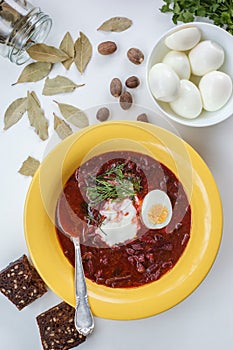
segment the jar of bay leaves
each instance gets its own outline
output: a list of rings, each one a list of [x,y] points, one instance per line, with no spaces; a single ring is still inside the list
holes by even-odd
[[[52,23],[51,18],[38,7],[34,6],[25,0],[0,0],[0,55],[7,58],[12,62],[19,64],[25,63],[29,58],[26,50],[30,46],[35,43],[43,42],[46,38],[51,28]]]

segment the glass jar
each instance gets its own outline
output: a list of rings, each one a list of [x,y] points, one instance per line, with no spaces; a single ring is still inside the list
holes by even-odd
[[[29,57],[26,51],[28,47],[35,43],[43,42],[46,38],[51,28],[52,23],[51,18],[37,7],[35,7],[26,0],[0,0],[0,55],[7,57],[13,62],[17,64],[24,64],[29,58]]]

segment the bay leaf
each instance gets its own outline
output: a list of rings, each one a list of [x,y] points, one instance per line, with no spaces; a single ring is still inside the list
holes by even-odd
[[[36,171],[40,165],[40,161],[30,156],[29,156],[23,163],[19,170],[17,171],[21,174],[27,176],[31,176],[33,177]]]
[[[39,43],[31,46],[27,49],[27,52],[31,58],[37,61],[44,62],[55,63],[64,61],[68,59],[70,57],[63,51],[53,46],[50,46],[43,43]]]
[[[11,103],[6,110],[5,114],[4,115],[4,130],[6,130],[8,129],[19,121],[27,110],[27,99],[26,97],[24,98],[18,98]]]
[[[63,66],[68,70],[73,62],[74,60],[74,56],[75,52],[74,47],[74,43],[70,33],[68,31],[63,38],[60,44],[59,48],[67,54],[69,58],[66,60],[62,62]]]
[[[35,62],[31,63],[26,66],[25,67],[21,73],[16,83],[12,84],[13,85],[20,84],[18,83],[32,82],[36,82],[42,79],[48,75],[51,70],[52,66],[52,64],[48,62]]]
[[[68,104],[60,103],[56,101],[53,102],[57,103],[57,104],[62,115],[68,122],[74,125],[79,128],[83,128],[89,125],[89,123],[87,115],[83,111],[76,107],[72,105]]]
[[[58,135],[62,140],[71,135],[73,132],[70,126],[65,121],[60,118],[54,113],[53,112],[54,118],[54,129]]]
[[[44,87],[42,93],[42,94],[47,96],[63,93],[71,92],[77,88],[85,85],[86,84],[82,84],[78,85],[68,78],[60,75],[59,75],[54,78],[51,78],[51,80],[48,76],[45,81]]]
[[[127,30],[132,24],[132,20],[129,19],[125,17],[112,17],[101,24],[99,28],[97,30],[105,31],[110,32],[121,32]]]
[[[33,93],[28,92],[27,95],[27,110],[28,116],[30,123],[31,126],[34,127],[36,133],[37,133],[41,140],[46,140],[48,137],[48,122],[44,115],[44,112],[41,107],[38,99],[34,91]]]
[[[31,95],[37,103],[40,108],[41,106],[41,104],[35,92],[33,91],[31,91]]]
[[[75,53],[74,61],[77,68],[81,74],[84,72],[91,58],[92,54],[92,46],[89,40],[85,34],[81,32],[80,33],[80,37],[76,40],[74,45]]]
[[[62,62],[62,63],[66,70],[69,70],[70,67],[74,61],[74,58],[70,58],[66,60]]]

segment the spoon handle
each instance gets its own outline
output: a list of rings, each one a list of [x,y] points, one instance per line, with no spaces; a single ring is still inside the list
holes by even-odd
[[[85,279],[82,262],[80,246],[79,237],[72,237],[73,242],[75,250],[75,282],[76,300],[75,323],[76,328],[78,332],[86,336],[91,333],[94,327],[94,320],[90,308],[88,301],[87,289]]]

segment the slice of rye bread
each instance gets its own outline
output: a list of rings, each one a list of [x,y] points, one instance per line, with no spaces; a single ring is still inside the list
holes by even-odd
[[[67,350],[77,346],[84,342],[87,338],[81,334],[76,330],[74,322],[75,309],[66,303],[62,302],[39,315],[36,318],[39,328],[42,345],[44,350]]]
[[[24,255],[15,261],[10,263],[7,267],[0,272],[0,291],[20,310],[21,310],[28,305],[40,297],[47,292],[47,288],[44,282],[39,275],[34,267],[30,264],[28,259],[26,255]]]

